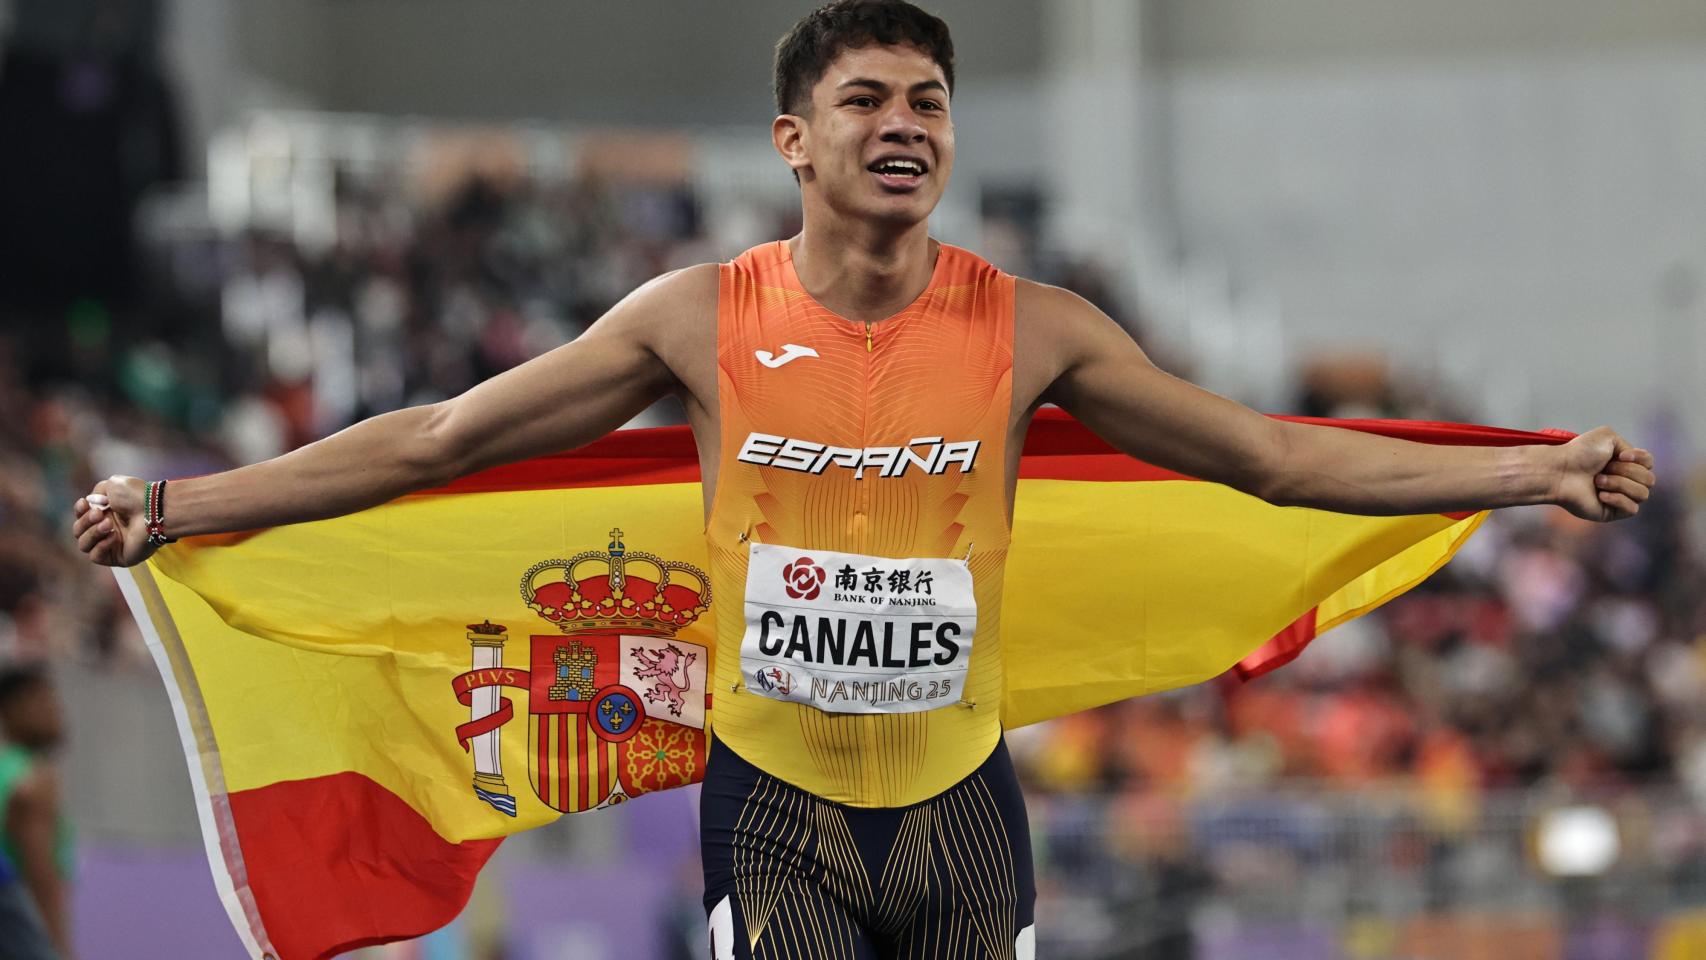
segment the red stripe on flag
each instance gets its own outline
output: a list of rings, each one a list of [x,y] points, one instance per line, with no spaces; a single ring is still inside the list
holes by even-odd
[[[698,482],[700,476],[696,446],[688,426],[668,426],[615,432],[576,450],[481,471],[421,495]],[[1020,478],[1113,481],[1188,479],[1179,474],[1122,455],[1061,409],[1049,408],[1038,411],[1026,436],[1020,470]],[[1528,444],[1562,444],[1573,437],[1564,431],[1530,432],[1467,424],[1423,421],[1274,417],[1286,421],[1331,426],[1432,444],[1508,446]]]
[[[614,790],[611,780],[611,758],[612,746],[600,740],[597,743],[598,769],[599,779],[598,783],[600,801]]]
[[[1238,662],[1233,669],[1240,678],[1247,681],[1285,665],[1296,659],[1317,634],[1317,608],[1312,608],[1280,632],[1261,647]]]
[[[581,810],[588,809],[591,805],[589,797],[591,790],[589,782],[588,761],[588,754],[592,747],[587,718],[584,714],[577,714],[575,726],[577,753],[576,761],[578,766],[579,778],[578,796]]]
[[[578,458],[571,455],[555,455],[498,467],[468,476],[443,487],[420,491],[417,495],[505,492],[519,490],[629,486],[672,483],[696,483],[701,479],[698,462],[657,456],[626,458]]]
[[[556,725],[558,734],[559,790],[558,810],[568,811],[576,809],[570,806],[569,790],[568,727],[568,714],[557,714]]]
[[[701,476],[694,438],[686,425],[617,431],[575,450],[484,470],[422,494],[493,492],[516,490],[641,485],[645,484],[698,482]]]
[[[400,798],[364,775],[348,771],[321,777],[284,781],[228,795],[232,819],[260,919],[281,960],[306,960],[337,955],[358,948],[423,935],[451,921],[465,907],[477,874],[501,841],[494,839],[452,843],[439,836],[424,817]]]
[[[1115,481],[1181,480],[1193,478],[1123,455],[1061,409],[1039,409],[1026,435],[1020,467],[1020,478],[1028,479]],[[1393,438],[1440,445],[1511,446],[1533,444],[1559,445],[1573,437],[1561,431],[1531,432],[1476,425],[1426,421],[1363,419],[1343,419],[1276,416],[1276,420],[1354,430]]]
[[[554,783],[552,766],[549,762],[549,740],[548,715],[540,714],[535,716],[537,746],[536,789],[541,798],[549,798],[552,794]]]

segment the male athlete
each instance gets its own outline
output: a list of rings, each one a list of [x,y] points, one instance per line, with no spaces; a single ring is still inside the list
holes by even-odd
[[[641,286],[577,340],[444,402],[384,414],[274,460],[216,475],[173,482],[151,512],[142,480],[115,476],[75,505],[78,546],[100,564],[138,564],[158,540],[314,520],[364,509],[484,468],[579,446],[603,435],[668,393],[682,398],[700,454],[712,575],[717,605],[716,718],[702,805],[704,868],[714,958],[1031,957],[1033,890],[1025,814],[1001,733],[1000,613],[1004,562],[1022,437],[1041,404],[1058,403],[1123,452],[1278,503],[1365,514],[1426,514],[1548,502],[1601,522],[1634,515],[1654,482],[1651,456],[1602,427],[1559,447],[1486,448],[1421,445],[1350,431],[1277,422],[1157,370],[1120,327],[1073,293],[1006,276],[974,255],[930,239],[926,226],[954,167],[953,49],[944,23],[901,0],[839,0],[808,15],[777,45],[773,145],[799,181],[804,227],[798,236],[752,249],[730,263],[688,267]],[[943,615],[937,628],[905,638],[909,669],[926,664],[936,681],[910,712],[877,712],[868,702],[817,703],[748,640],[782,624],[775,585],[788,578],[788,617],[830,617],[833,591],[816,589],[828,577],[861,577],[874,570],[924,584]],[[833,569],[791,565],[801,548],[842,554]]]

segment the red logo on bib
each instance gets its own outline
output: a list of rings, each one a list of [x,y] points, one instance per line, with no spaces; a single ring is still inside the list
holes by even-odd
[[[787,593],[791,598],[810,600],[817,598],[820,593],[821,585],[827,580],[827,571],[815,565],[811,559],[804,557],[785,565],[782,572]]]

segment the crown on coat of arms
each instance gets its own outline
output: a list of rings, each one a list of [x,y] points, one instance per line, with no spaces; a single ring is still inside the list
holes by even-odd
[[[706,612],[712,599],[708,575],[689,563],[665,560],[647,552],[627,550],[621,529],[613,529],[606,550],[584,551],[566,559],[551,559],[532,565],[521,579],[520,590],[527,607],[565,633],[597,627],[626,628],[671,635]],[[537,582],[541,572],[561,570],[561,577],[541,584]],[[633,575],[631,566],[639,566],[653,577]],[[678,581],[683,575],[697,582],[689,586]]]

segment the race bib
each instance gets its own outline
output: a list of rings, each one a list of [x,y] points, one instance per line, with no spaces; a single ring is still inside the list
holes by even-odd
[[[977,613],[971,573],[965,562],[948,558],[899,559],[754,543],[750,547],[745,599],[745,631],[740,649],[745,688],[751,693],[840,713],[899,713],[927,711],[960,701],[976,628]]]

